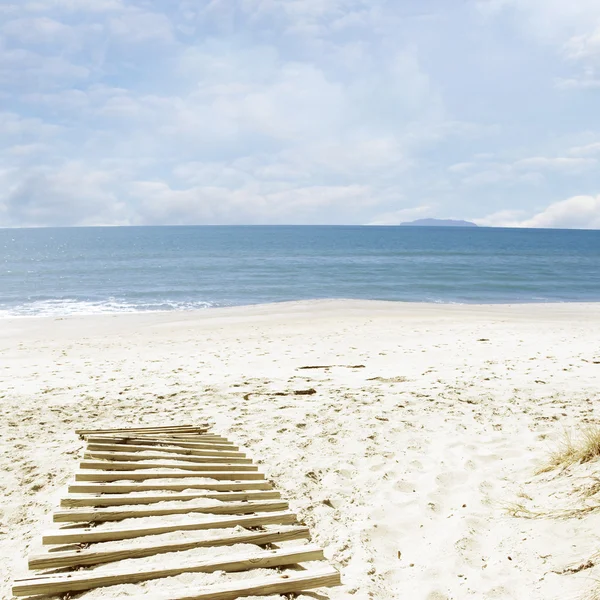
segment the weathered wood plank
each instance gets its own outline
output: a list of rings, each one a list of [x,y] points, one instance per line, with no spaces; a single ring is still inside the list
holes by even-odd
[[[91,495],[87,494],[76,496],[68,496],[62,499],[60,503],[62,507],[113,506],[142,505],[164,502],[185,502],[200,499],[211,499],[223,501],[239,501],[277,499],[281,495],[276,491],[248,491],[220,492],[216,492],[167,494],[149,495],[142,496],[133,494],[99,495]]]
[[[86,528],[62,529],[46,533],[42,538],[42,543],[46,545],[75,543],[90,543],[106,541],[114,541],[173,532],[178,531],[189,531],[224,528],[240,526],[245,527],[262,526],[270,524],[295,524],[297,519],[294,513],[285,511],[274,513],[265,513],[254,516],[243,516],[207,518],[193,522],[185,522],[156,526],[123,527],[110,529]]]
[[[137,434],[136,438],[159,441],[167,443],[171,441],[180,442],[190,442],[223,445],[228,445],[234,443],[226,438],[214,436],[203,435],[174,435],[152,434]],[[110,437],[116,434],[109,434]]]
[[[110,451],[131,453],[136,452],[151,452],[189,456],[212,457],[221,457],[226,458],[235,457],[242,458],[246,456],[246,453],[234,451],[231,452],[219,450],[218,451],[189,449],[180,447],[171,447],[167,446],[122,444],[98,444],[92,443],[87,445],[87,451],[97,451],[106,452]]]
[[[153,439],[172,439],[180,441],[213,441],[217,443],[222,443],[226,444],[231,443],[227,438],[217,435],[205,433],[201,434],[183,433],[163,433],[159,432],[155,433],[150,432],[148,433],[144,432],[134,435],[141,437],[150,437]]]
[[[83,459],[90,460],[125,461],[137,461],[164,460],[196,463],[247,464],[252,464],[252,460],[247,458],[225,457],[214,456],[204,457],[179,455],[167,455],[156,453],[141,454],[139,453],[109,452],[87,451],[84,455]]]
[[[83,429],[75,430],[76,435],[85,435],[99,433],[121,433],[150,432],[197,432],[195,431],[203,432],[207,430],[208,426],[204,424],[199,426],[191,425],[157,427],[146,426],[148,427],[120,428],[94,429]]]
[[[103,438],[119,440],[140,440],[149,442],[166,443],[177,442],[177,444],[203,443],[220,446],[229,446],[234,444],[229,439],[220,437],[215,439],[214,437],[207,434],[202,434],[186,436],[192,439],[180,439],[180,437],[173,435],[168,435],[145,433],[116,433],[100,433],[87,436],[85,440],[93,440],[96,438]]]
[[[158,445],[175,446],[185,448],[211,450],[238,451],[239,447],[230,443],[218,443],[197,441],[199,442],[178,441],[172,438],[166,440],[148,437],[139,437],[112,435],[106,435],[102,436],[91,436],[87,438],[88,443],[114,443],[154,445]]]
[[[215,462],[211,462],[191,463],[187,461],[179,461],[179,459],[166,456],[159,459],[139,460],[129,461],[84,459],[80,464],[80,469],[93,470],[129,470],[134,471],[142,469],[161,469],[205,472],[212,471],[254,471],[258,470],[258,466],[253,464],[252,461],[243,463]]]
[[[201,547],[213,547],[240,544],[249,544],[264,545],[279,542],[310,538],[310,532],[308,528],[303,526],[290,526],[271,529],[264,532],[247,532],[226,536],[216,536],[199,540],[190,539],[143,546],[122,547],[117,550],[80,549],[72,551],[48,553],[30,556],[28,563],[30,569],[51,569],[102,564],[133,558],[140,558],[164,553],[184,551]]]
[[[239,598],[250,596],[263,596],[271,594],[284,594],[304,591],[324,587],[333,587],[341,585],[340,574],[330,566],[297,573],[288,571],[277,576],[248,579],[227,583],[193,588],[189,593],[163,595],[152,600],[235,600]],[[145,596],[130,597],[129,600],[146,600]]]
[[[87,471],[77,472],[75,476],[75,481],[94,481],[99,482],[103,481],[107,482],[125,480],[168,479],[201,478],[207,478],[219,480],[251,480],[264,479],[264,475],[259,472],[242,471],[228,472],[214,472],[210,471],[196,472],[180,472],[176,471],[168,472],[157,472],[141,470],[139,471]]]
[[[299,562],[324,559],[322,548],[312,544],[307,544],[299,547],[273,550],[254,551],[228,557],[224,556],[209,560],[198,561],[167,568],[141,568],[112,573],[97,574],[92,571],[52,575],[41,575],[33,578],[17,580],[12,590],[14,595],[21,596],[48,594],[59,594],[67,592],[82,591],[106,586],[136,583],[149,580],[175,576],[184,573],[212,572],[217,571],[236,572],[254,569],[289,565]]]
[[[197,483],[192,482],[172,483],[161,482],[153,483],[142,483],[138,482],[126,483],[78,483],[70,485],[68,489],[69,493],[94,494],[122,494],[134,492],[163,491],[172,491],[181,492],[187,490],[235,491],[258,490],[268,490],[272,489],[272,484],[268,481],[240,481],[233,479],[233,480],[220,482],[216,481]]]
[[[231,502],[223,502],[206,506],[194,507],[187,506],[167,507],[135,507],[124,509],[107,509],[103,508],[83,510],[70,510],[54,512],[53,522],[100,522],[117,521],[131,518],[199,513],[206,514],[245,514],[261,512],[288,510],[288,503],[281,500],[267,500],[265,501]]]
[[[170,469],[201,472],[218,471],[258,471],[258,466],[251,464],[234,464],[206,463],[200,464],[160,462],[116,461],[103,461],[85,460],[80,463],[80,469],[105,470],[122,470],[159,469]]]

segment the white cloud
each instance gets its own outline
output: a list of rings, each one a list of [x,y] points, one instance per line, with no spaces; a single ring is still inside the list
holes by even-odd
[[[109,19],[108,26],[111,35],[119,38],[127,43],[140,43],[152,41],[154,42],[158,41],[169,42],[173,41],[173,34],[172,25],[168,18],[164,15],[138,10],[129,10]]]
[[[19,42],[27,44],[46,44],[57,42],[64,43],[65,38],[73,36],[72,28],[57,20],[46,17],[39,17],[35,18],[21,18],[8,21],[1,28],[1,32],[6,36],[10,38],[16,38]]]
[[[561,44],[572,36],[590,31],[590,26],[594,27],[600,18],[600,3],[594,0],[480,0],[477,5],[485,14],[495,14],[506,11],[512,11],[519,25],[542,40]]]
[[[564,52],[568,59],[575,60],[600,59],[600,25],[596,29],[590,32],[575,36],[569,39],[564,48]]]
[[[478,226],[492,227],[519,227],[521,221],[526,214],[525,211],[518,209],[506,209],[491,214],[485,217],[472,219]]]
[[[51,86],[58,84],[69,84],[78,83],[87,79],[90,73],[88,68],[75,64],[60,56],[50,56],[24,49],[18,49],[0,51],[0,80],[12,90],[19,87],[37,89],[46,85]]]
[[[465,173],[476,167],[476,163],[472,162],[462,162],[451,165],[447,170],[452,173]]]
[[[569,154],[573,156],[587,156],[600,155],[600,142],[595,142],[587,145],[574,147],[569,150]]]
[[[599,161],[589,158],[559,157],[532,157],[518,161],[514,164],[517,169],[528,170],[540,170],[559,171],[567,173],[578,173],[584,170],[596,167]]]
[[[482,169],[476,172],[474,172],[462,178],[463,185],[471,186],[485,186],[497,184],[503,182],[512,181],[517,178],[511,165],[503,164],[490,164],[488,165],[484,165]]]
[[[569,150],[570,157],[546,157],[542,156],[530,157],[510,163],[495,162],[491,160],[492,156],[484,155],[477,157],[471,162],[459,163],[451,166],[447,169],[453,176],[461,176],[460,180],[465,186],[472,187],[491,186],[499,184],[513,185],[538,185],[544,182],[546,176],[575,176],[598,167],[598,159],[576,154]]]
[[[54,136],[60,132],[62,128],[57,125],[46,123],[42,120],[38,118],[30,118],[22,117],[18,114],[10,112],[0,112],[0,140],[8,141],[30,139],[34,139],[38,140]]]
[[[34,13],[51,11],[54,10],[79,13],[101,13],[125,10],[125,6],[123,0],[38,0],[36,1],[23,2],[23,9],[28,12]]]
[[[28,158],[34,156],[39,157],[40,154],[48,154],[51,150],[51,146],[43,143],[31,143],[27,144],[18,144],[11,147],[7,147],[6,153],[15,157]]]
[[[556,54],[573,67],[580,66],[581,71],[568,76],[556,77],[554,84],[557,89],[566,90],[588,90],[600,88],[600,75],[596,72],[600,64],[600,3],[596,0],[480,0],[479,7],[487,15],[500,13],[511,14],[514,18],[515,25],[533,39],[555,48]]]
[[[115,188],[118,183],[118,174],[94,170],[81,163],[71,162],[58,168],[38,167],[4,171],[0,176],[0,213],[4,226],[95,225],[127,223],[127,208],[117,197]]]
[[[184,224],[188,223],[207,224],[249,223],[284,224],[339,223],[341,210],[347,223],[361,222],[358,217],[372,202],[370,189],[363,186],[310,186],[262,193],[251,186],[234,189],[212,186],[197,186],[182,190],[173,189],[163,181],[134,182],[130,187],[130,194],[139,201],[135,204],[139,207],[133,221],[142,224]]]
[[[533,159],[529,159],[533,162],[520,161],[514,164],[487,162],[483,162],[476,166],[471,167],[461,181],[466,187],[484,187],[502,184],[515,186],[524,184],[529,185],[537,185],[544,181],[544,176],[538,172],[541,164],[548,167],[545,163],[538,163]]]
[[[568,90],[594,90],[600,88],[600,77],[596,77],[595,74],[592,74],[585,73],[576,77],[568,78],[559,78],[555,80],[555,86],[557,89]]]
[[[205,3],[134,0],[28,0],[1,7],[4,31],[0,33],[0,98],[6,113],[0,113],[0,160],[4,170],[0,195],[0,225],[19,224],[266,222],[344,223],[395,222],[440,213],[467,217],[475,207],[503,194],[514,204],[537,205],[550,183],[567,197],[579,192],[584,178],[586,189],[598,179],[595,151],[582,145],[594,141],[596,111],[574,103],[574,96],[591,102],[593,94],[567,94],[551,88],[529,88],[528,60],[507,76],[503,65],[514,50],[515,34],[506,35],[511,19],[482,21],[468,6],[451,7],[438,0],[430,5],[444,17],[414,20],[421,4],[368,0],[215,0]],[[595,80],[592,6],[576,0],[566,8],[556,1],[504,0],[486,8],[520,17],[528,37],[549,44],[552,61],[570,48],[558,72],[541,63],[539,72],[562,78],[562,87],[591,86]],[[476,26],[485,27],[485,35],[454,45],[445,42]],[[463,61],[466,50],[478,60]],[[527,88],[526,102],[517,91]]]
[[[600,229],[600,195],[596,196],[577,196],[551,204],[544,210],[528,218],[523,218],[524,211],[502,211],[481,219],[476,219],[477,224],[486,226],[507,227],[535,228]]]

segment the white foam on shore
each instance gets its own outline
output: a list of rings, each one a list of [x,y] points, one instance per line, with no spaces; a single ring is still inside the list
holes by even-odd
[[[110,298],[104,301],[84,301],[72,299],[56,299],[30,302],[8,308],[0,308],[0,319],[19,317],[62,317],[74,315],[89,316],[93,315],[150,312],[202,310],[227,305],[203,301],[163,301],[134,303]]]

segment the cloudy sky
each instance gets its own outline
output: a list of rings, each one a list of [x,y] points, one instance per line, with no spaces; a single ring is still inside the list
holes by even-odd
[[[391,224],[422,217],[465,218],[487,225],[545,227],[600,227],[600,0],[5,0],[0,0],[0,227],[53,225],[282,223],[321,224]]]

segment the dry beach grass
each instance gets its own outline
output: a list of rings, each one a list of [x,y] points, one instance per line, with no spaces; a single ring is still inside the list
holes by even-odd
[[[566,468],[575,464],[582,464],[597,459],[600,455],[600,427],[596,426],[588,426],[581,431],[578,437],[574,438],[570,432],[565,432],[564,438],[556,451],[551,454],[547,464],[542,467],[538,472],[544,472],[559,468]]]

